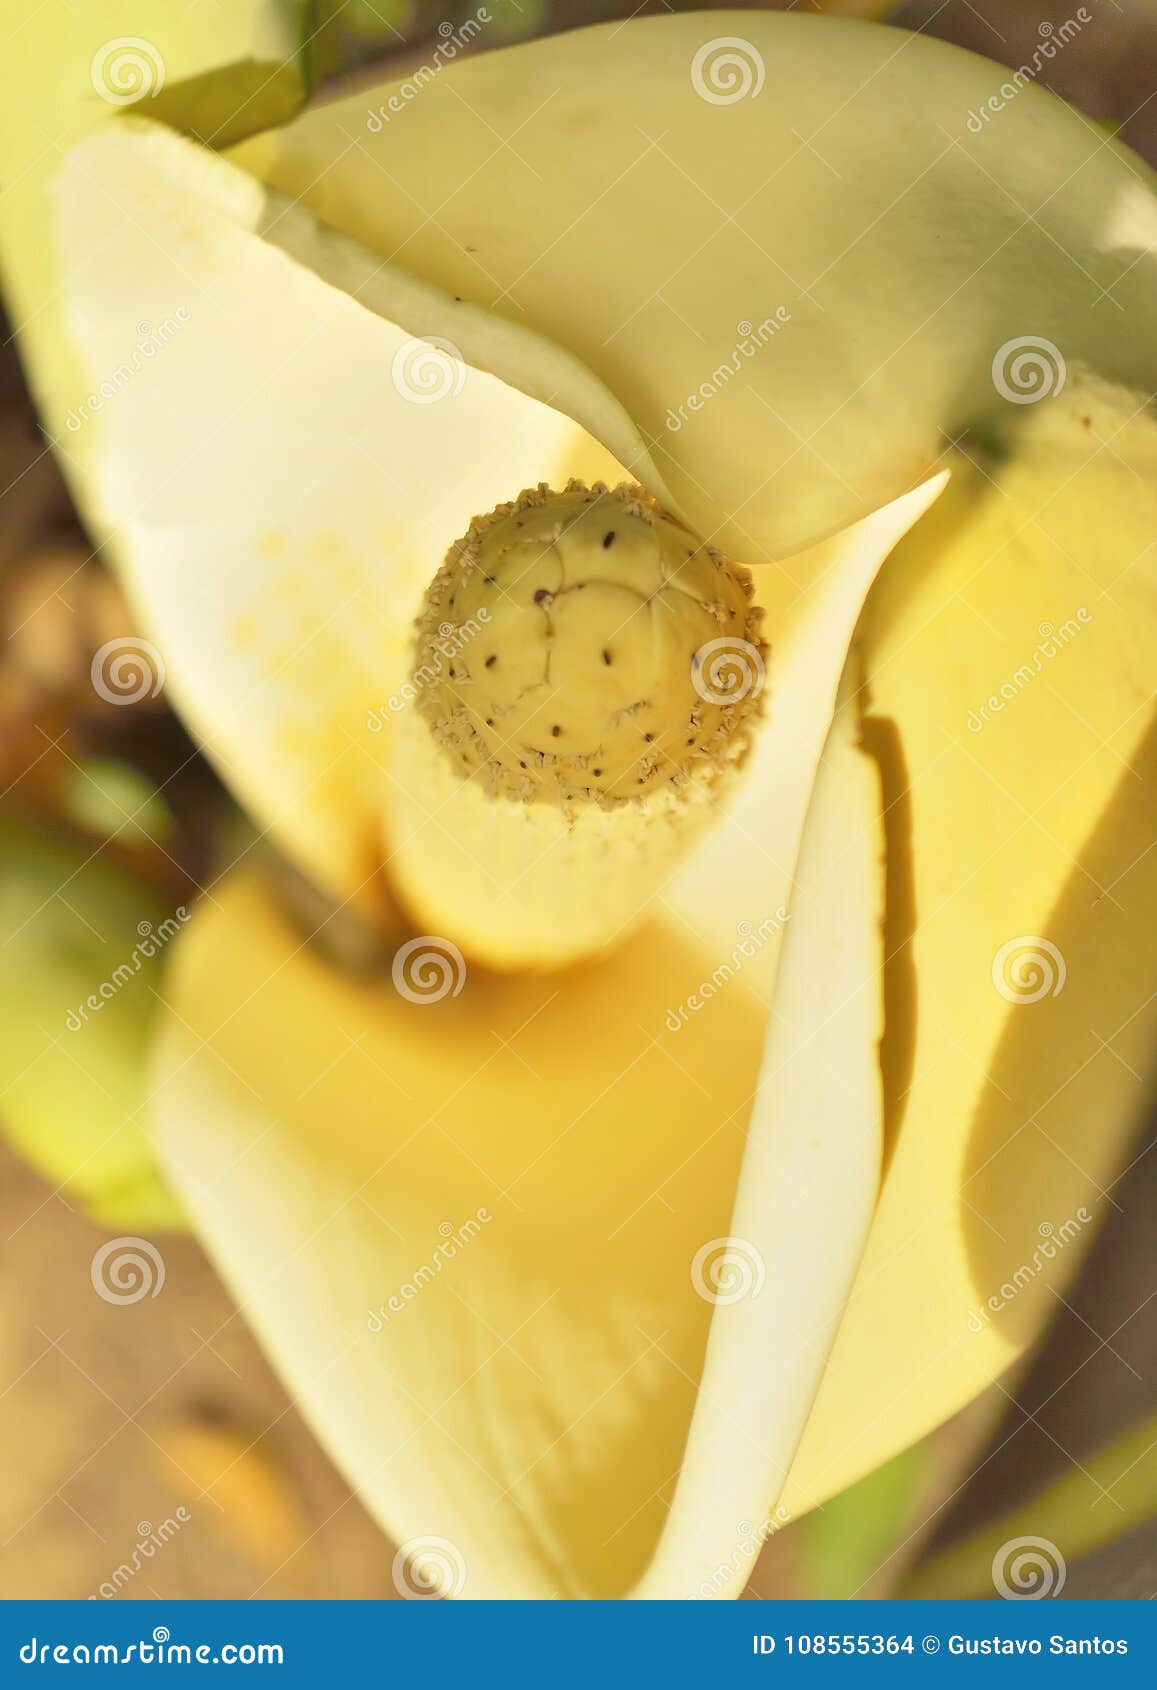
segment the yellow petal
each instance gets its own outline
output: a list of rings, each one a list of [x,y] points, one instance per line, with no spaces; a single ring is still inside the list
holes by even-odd
[[[0,265],[10,319],[49,434],[67,442],[66,466],[80,474],[65,428],[67,412],[88,390],[65,333],[61,281],[49,186],[65,149],[90,129],[128,109],[195,130],[216,146],[285,118],[306,93],[294,57],[300,38],[305,0],[234,0],[226,7],[207,7],[198,0],[170,0],[144,17],[136,0],[94,0],[78,8],[66,0],[45,0],[11,21],[0,76],[0,155],[4,170],[4,192],[0,204]]]
[[[849,696],[829,737],[805,834],[782,968],[783,990],[755,1100],[763,1018],[741,972],[778,924],[751,925],[721,975],[722,932],[710,947],[653,926],[608,961],[550,979],[487,977],[423,938],[399,950],[388,982],[342,979],[286,924],[252,876],[234,876],[198,917],[178,958],[156,1092],[161,1153],[220,1266],[326,1444],[391,1535],[451,1566],[456,1595],[691,1595],[740,1547],[789,1468],[873,1212],[880,1153],[880,793],[875,765],[859,748],[857,702]]]
[[[862,747],[854,675],[851,670],[822,756],[807,817],[746,1154],[730,1228],[733,1251],[744,1264],[750,1255],[768,1283],[756,1296],[719,1300],[669,1525],[638,1594],[663,1597],[717,1591],[712,1573],[741,1555],[754,1510],[760,1524],[783,1490],[866,1240],[876,1197],[884,1116],[877,1048],[883,1029],[880,989],[883,832],[878,769]]]
[[[1112,1204],[1111,1181],[1145,1107],[1154,1036],[1153,958],[1156,887],[1152,679],[1157,661],[1152,559],[1157,522],[1157,427],[1132,396],[1082,382],[1027,410],[1007,460],[961,465],[945,496],[891,557],[869,601],[857,642],[866,668],[867,710],[889,752],[889,1028],[883,1049],[891,1152],[881,1203],[861,1273],[784,1502],[790,1508],[840,1488],[961,1406],[1020,1353],[1055,1307],[1055,1296]]]
[[[158,127],[125,121],[97,132],[71,155],[58,187],[72,327],[89,371],[90,397],[69,412],[74,435],[94,435],[90,516],[113,531],[117,561],[142,625],[155,640],[177,705],[244,804],[329,892],[369,902],[381,855],[382,780],[376,735],[407,672],[409,636],[422,593],[447,548],[477,514],[528,483],[565,476],[584,458],[600,471],[608,461],[568,419],[371,315],[251,233],[265,199],[258,185],[218,158]]]
[[[451,772],[419,712],[406,706],[410,627],[426,583],[450,542],[480,513],[526,483],[615,470],[605,451],[560,413],[413,337],[310,274],[313,269],[370,288],[381,310],[405,320],[438,299],[395,267],[376,262],[363,277],[351,246],[316,229],[298,231],[296,264],[254,232],[268,213],[263,190],[244,173],[153,126],[121,124],[77,148],[63,169],[60,193],[73,326],[91,372],[115,371],[111,396],[72,413],[77,433],[96,433],[91,514],[114,531],[117,557],[142,623],[158,644],[172,693],[226,778],[257,819],[332,893],[374,907],[379,866],[418,928],[442,933],[493,965],[555,964],[603,947],[641,919],[709,816],[684,806],[677,828],[663,811],[591,811],[573,821],[551,806],[499,805]],[[791,593],[774,628],[763,804],[771,811],[760,849],[785,885],[853,618],[883,555],[939,488],[937,480],[779,571]],[[492,317],[471,329],[490,363],[505,344],[505,327]],[[138,324],[155,326],[146,354],[136,355]],[[740,832],[765,831],[748,803]]]
[[[993,379],[993,363],[1026,334],[1116,379],[1157,387],[1152,260],[1134,228],[1153,225],[1152,174],[1060,100],[1026,86],[990,121],[973,116],[1008,83],[1005,68],[923,36],[793,14],[755,12],[724,27],[714,13],[635,19],[474,57],[416,81],[364,90],[242,145],[235,156],[298,205],[291,219],[271,203],[268,238],[308,252],[308,211],[382,260],[397,256],[441,291],[448,312],[463,297],[462,346],[486,365],[473,325],[501,319],[502,338],[487,326],[489,369],[570,411],[694,528],[745,563],[787,557],[921,481],[961,429],[1014,409]]]
[[[449,974],[433,1000],[338,974],[280,916],[255,877],[233,876],[193,920],[170,990],[176,1011],[158,1058],[160,1149],[212,1253],[320,1437],[397,1542],[446,1540],[463,1564],[466,1596],[618,1594],[631,1585],[655,1547],[686,1436],[712,1308],[691,1283],[695,1252],[726,1233],[761,1039],[761,1011],[740,980],[672,1035],[663,1019],[708,977],[717,959],[670,930],[644,933],[607,961],[551,979]]]

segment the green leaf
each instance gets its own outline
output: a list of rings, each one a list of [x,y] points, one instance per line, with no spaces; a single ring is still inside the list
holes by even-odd
[[[95,855],[7,818],[0,821],[0,1029],[0,1129],[43,1178],[111,1225],[182,1225],[179,1206],[160,1180],[146,1135],[147,1055],[164,951],[186,920],[185,908],[166,909],[154,892]]]
[[[876,1469],[798,1523],[799,1570],[807,1597],[814,1599],[845,1599],[855,1597],[878,1570],[913,1518],[928,1476],[929,1458],[926,1446],[918,1443]]]
[[[994,1575],[1003,1565],[1005,1579],[1010,1574],[1010,1552],[1017,1540],[1032,1539],[1043,1544],[1055,1573],[1058,1562],[1072,1562],[1157,1518],[1157,1418],[1154,1414],[1037,1494],[1033,1499],[917,1567],[899,1596],[923,1599],[991,1597],[995,1592]]]

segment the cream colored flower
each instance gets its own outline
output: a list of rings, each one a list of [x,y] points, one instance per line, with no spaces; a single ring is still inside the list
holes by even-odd
[[[1152,1033],[1154,534],[1157,530],[1153,183],[1144,166],[1061,104],[1030,88],[977,135],[966,120],[1002,82],[1000,68],[913,35],[798,16],[711,12],[588,30],[455,63],[408,96],[364,89],[215,153],[132,110],[36,168],[5,211],[2,248],[40,400],[188,723],[254,820],[331,898],[435,972],[433,987],[344,970],[283,905],[256,852],[216,887],[172,947],[153,1101],[158,1152],[211,1252],[320,1438],[393,1538],[444,1544],[464,1596],[739,1595],[751,1522],[795,1517],[936,1426],[1012,1362],[1042,1325],[1062,1263],[1032,1252],[1111,1179],[1139,1110]],[[542,667],[544,577],[504,620],[497,654],[521,663],[558,713],[517,726],[533,752],[526,790],[485,720],[417,684],[414,663],[462,655],[475,700],[488,627],[476,572],[465,616],[429,612],[418,659],[411,632],[447,550],[499,504],[570,479],[637,482],[690,540],[753,572],[765,620],[755,641],[730,598],[719,611],[765,666],[764,713],[733,798],[685,829],[662,780],[606,803],[587,738],[564,771],[536,731],[620,711],[615,664],[580,664],[627,626],[624,661],[641,662],[642,625],[605,603],[552,640],[569,681]],[[704,98],[701,51],[722,34],[744,38],[759,68],[743,98]],[[1063,990],[992,977],[1009,944],[1065,961]],[[175,30],[165,89],[211,67]],[[141,327],[172,323],[161,350],[119,380]],[[65,418],[105,381],[116,389],[70,433]],[[624,590],[610,547],[604,596]]]

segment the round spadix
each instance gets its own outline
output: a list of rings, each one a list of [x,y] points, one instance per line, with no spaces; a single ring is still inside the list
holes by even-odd
[[[667,514],[639,486],[572,481],[559,493],[542,484],[477,520],[453,546],[431,584],[418,620],[409,690],[411,701],[383,745],[391,779],[384,851],[401,899],[469,947],[476,927],[488,961],[501,966],[555,965],[614,942],[643,917],[676,867],[717,812],[722,795],[748,750],[766,698],[766,652],[750,576]]]
[[[476,521],[452,549],[431,585],[419,623],[413,679],[419,709],[460,777],[480,781],[489,794],[519,801],[620,806],[661,794],[684,798],[742,760],[765,681],[764,654],[750,576],[659,509],[640,486],[572,483],[559,494],[542,485]]]

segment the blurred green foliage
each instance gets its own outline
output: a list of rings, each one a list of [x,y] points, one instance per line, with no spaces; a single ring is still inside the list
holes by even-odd
[[[180,1210],[157,1173],[146,1135],[147,1054],[165,948],[185,920],[183,910],[167,909],[154,892],[88,850],[0,816],[0,1104],[0,1125],[19,1153],[65,1196],[111,1226],[180,1226]]]

